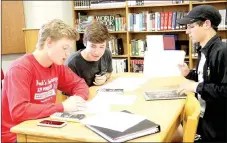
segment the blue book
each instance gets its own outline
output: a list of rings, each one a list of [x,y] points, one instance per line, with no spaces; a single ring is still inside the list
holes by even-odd
[[[172,28],[173,30],[176,29],[176,12],[173,12],[172,23]]]

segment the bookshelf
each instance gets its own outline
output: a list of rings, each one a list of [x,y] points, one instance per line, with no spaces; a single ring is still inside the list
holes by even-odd
[[[197,58],[192,56],[192,43],[187,34],[186,33],[186,28],[171,30],[167,30],[147,31],[130,31],[128,28],[128,22],[129,22],[128,18],[130,13],[140,13],[144,11],[155,12],[177,12],[175,11],[187,12],[191,10],[194,6],[204,4],[209,4],[214,6],[218,9],[226,9],[227,4],[226,0],[222,0],[224,1],[207,1],[203,2],[189,1],[182,3],[153,4],[143,5],[129,5],[130,1],[126,1],[124,6],[115,7],[87,8],[75,8],[74,5],[74,1],[72,2],[73,6],[73,15],[74,23],[78,18],[78,12],[86,12],[88,16],[89,15],[115,15],[119,14],[123,17],[126,17],[126,30],[124,31],[110,31],[110,34],[123,39],[123,44],[124,54],[122,55],[113,55],[113,59],[118,58],[128,59],[127,60],[128,72],[131,72],[130,67],[131,60],[138,59],[142,59],[145,57],[140,55],[139,56],[131,55],[131,40],[136,39],[140,39],[145,40],[147,35],[172,34],[178,35],[177,36],[178,40],[188,41],[188,54],[185,59],[189,63],[189,67],[191,68],[195,67],[195,65]],[[218,34],[223,38],[227,39],[226,35],[227,29],[223,28],[218,31]],[[81,40],[83,36],[83,32],[79,32],[81,35]],[[74,25],[75,27],[75,22]]]

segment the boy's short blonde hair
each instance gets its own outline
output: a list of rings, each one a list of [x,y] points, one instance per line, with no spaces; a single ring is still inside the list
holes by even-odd
[[[87,41],[94,43],[102,43],[109,40],[110,39],[110,35],[107,28],[104,24],[102,24],[99,22],[93,22],[93,23],[87,26],[84,33],[83,40],[84,45],[86,46]]]
[[[56,19],[53,20],[43,25],[39,31],[38,37],[38,41],[36,47],[41,47],[43,46],[45,42],[48,37],[55,41],[59,40],[63,38],[66,38],[72,40],[79,40],[79,34],[72,26],[65,24],[62,20]]]

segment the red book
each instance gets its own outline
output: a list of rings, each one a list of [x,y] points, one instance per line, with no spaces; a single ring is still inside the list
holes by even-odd
[[[175,46],[175,40],[174,35],[163,35],[164,49],[165,50],[175,50],[176,49]]]
[[[164,23],[164,30],[167,30],[168,24],[168,19],[169,15],[168,17],[169,13],[170,12],[164,12],[164,20],[165,18]]]
[[[168,19],[168,24],[167,28],[168,30],[172,29],[172,20],[173,12],[169,12]]]

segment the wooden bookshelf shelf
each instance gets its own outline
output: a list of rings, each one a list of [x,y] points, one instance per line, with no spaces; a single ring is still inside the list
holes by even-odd
[[[196,5],[205,4],[214,4],[223,3],[227,3],[227,1],[225,0],[221,1],[211,1],[197,2],[192,2],[192,5]]]
[[[126,34],[128,32],[126,31],[109,31],[109,33],[115,34],[113,33],[118,34]],[[84,32],[83,32],[79,32],[77,33],[84,34]]]
[[[227,29],[218,29],[218,31],[227,31]]]
[[[119,33],[125,33],[126,35],[127,31],[109,31],[109,33],[114,33],[119,34],[117,33],[121,34]]]
[[[144,58],[144,56],[129,56],[132,58]]]
[[[193,60],[197,60],[198,58],[199,57],[192,56],[192,58]]]
[[[112,55],[113,58],[127,58],[129,56],[127,55]]]
[[[120,6],[122,7],[112,7],[98,8],[74,8],[74,11],[86,11],[99,10],[113,9],[123,9],[127,8],[124,6]]]
[[[182,3],[180,4],[152,4],[146,5],[132,6],[128,6],[128,8],[140,8],[153,7],[165,7],[178,6],[187,6],[190,4],[188,3]]]
[[[165,30],[151,31],[129,31],[129,33],[164,33],[177,32],[184,32],[187,30],[183,29],[181,30]]]
[[[132,58],[144,58],[144,56],[129,56]],[[189,56],[186,56],[185,59],[189,59]]]

